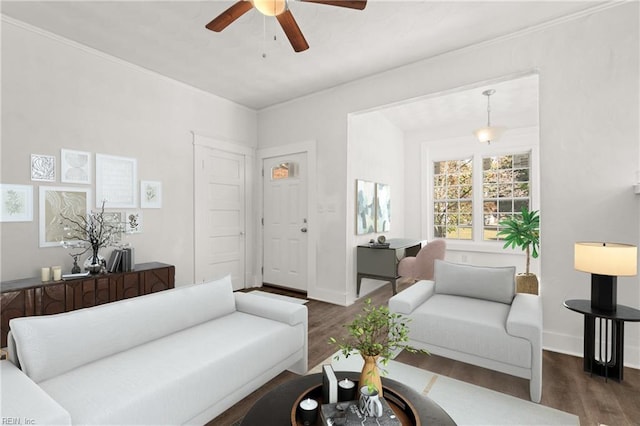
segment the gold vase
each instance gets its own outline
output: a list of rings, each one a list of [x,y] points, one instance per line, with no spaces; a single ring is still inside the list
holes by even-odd
[[[373,386],[378,392],[381,398],[383,395],[383,391],[381,379],[380,374],[377,363],[379,356],[368,356],[361,354],[364,360],[364,365],[360,376],[359,387],[366,386]]]

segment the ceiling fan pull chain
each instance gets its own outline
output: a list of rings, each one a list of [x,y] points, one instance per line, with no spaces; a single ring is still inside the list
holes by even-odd
[[[266,41],[267,37],[267,30],[266,26],[267,26],[266,20],[266,16],[263,15],[263,36],[262,45],[263,49],[262,57],[265,58],[267,57],[266,50],[267,45]]]

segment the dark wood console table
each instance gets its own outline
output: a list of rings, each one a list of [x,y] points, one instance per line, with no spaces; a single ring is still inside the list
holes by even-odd
[[[357,245],[357,290],[356,294],[359,298],[362,278],[369,278],[390,281],[392,285],[393,294],[397,294],[397,287],[396,282],[399,277],[397,269],[398,264],[402,258],[409,256],[416,256],[421,248],[421,242],[413,239],[388,239],[389,247],[383,248],[377,248],[367,244]]]
[[[624,322],[640,322],[640,310],[617,304],[616,311],[608,312],[592,308],[590,300],[568,300],[563,303],[566,308],[584,315],[584,357],[583,365],[584,371],[592,373],[619,381],[623,380],[624,363],[623,359],[624,349]],[[599,350],[596,352],[596,319],[598,319],[598,331],[600,338]],[[611,321],[610,325],[605,322]]]
[[[0,313],[1,347],[6,347],[10,320],[17,317],[55,314],[98,305],[164,290],[174,288],[175,266],[157,262],[135,264],[135,270],[124,272],[91,275],[73,280],[41,282],[40,278],[30,278],[8,281],[0,283]]]

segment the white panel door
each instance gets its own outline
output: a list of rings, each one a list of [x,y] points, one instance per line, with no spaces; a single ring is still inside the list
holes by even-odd
[[[288,155],[263,159],[263,197],[264,201],[263,212],[264,217],[263,236],[263,282],[302,291],[307,291],[307,243],[307,153]]]
[[[245,156],[197,145],[195,145],[195,218],[196,222],[195,233],[195,272],[196,282],[201,282],[222,277],[231,273],[234,290],[245,288]]]

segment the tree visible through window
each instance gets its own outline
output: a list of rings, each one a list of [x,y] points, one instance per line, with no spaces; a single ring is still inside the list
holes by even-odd
[[[499,221],[512,217],[522,210],[523,206],[530,207],[530,153],[525,153],[518,154],[486,157],[482,159],[483,173],[482,177],[483,189],[483,240],[487,241],[499,239],[496,235],[499,230]]]
[[[434,162],[433,176],[434,190],[433,212],[434,222],[434,237],[439,238],[444,238],[466,240],[471,240],[473,236],[472,222],[473,204],[472,200],[473,194],[473,163],[471,157],[460,160],[451,160]]]
[[[483,156],[480,152],[463,159],[434,161],[432,164],[433,194],[432,210],[433,214],[433,237],[460,240],[497,241],[497,234],[500,230],[499,221],[519,215],[524,206],[531,210],[531,151],[525,152]]]

